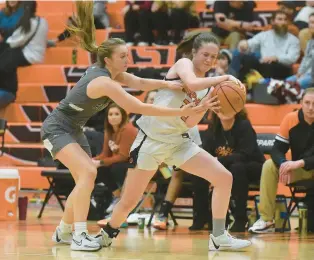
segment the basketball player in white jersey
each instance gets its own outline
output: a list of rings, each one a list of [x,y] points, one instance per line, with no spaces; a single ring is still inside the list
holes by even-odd
[[[209,250],[240,250],[251,245],[251,241],[237,239],[231,236],[225,229],[225,219],[228,208],[232,184],[232,175],[222,164],[192,141],[188,133],[189,129],[198,124],[205,113],[192,117],[169,117],[143,116],[136,122],[141,129],[131,148],[130,157],[130,163],[133,169],[129,169],[125,182],[121,199],[113,211],[110,222],[103,228],[104,245],[110,246],[113,238],[118,235],[120,226],[125,220],[130,212],[137,204],[159,165],[163,162],[170,166],[172,165],[187,172],[203,178],[210,182],[214,187],[212,206],[213,218],[213,230],[209,242]],[[191,59],[185,58],[180,59],[169,69],[165,80],[181,80],[186,86],[184,91],[163,89],[158,92],[155,98],[154,105],[172,108],[178,108],[185,104],[193,102],[199,104],[210,99],[212,103],[211,110],[215,111],[219,106],[214,97],[210,98],[209,88],[227,80],[237,80],[227,75],[218,77],[204,77],[207,71],[214,66],[219,52],[219,42],[211,33],[192,33],[183,40],[178,47],[177,51],[185,56],[192,54]]]

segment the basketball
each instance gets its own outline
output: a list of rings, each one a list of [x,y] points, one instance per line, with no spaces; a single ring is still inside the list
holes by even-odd
[[[225,81],[215,86],[214,91],[213,90],[212,96],[213,96],[217,95],[220,102],[221,108],[221,113],[226,116],[233,115],[239,112],[243,109],[246,102],[246,90],[244,85],[240,83],[237,83],[233,81]]]

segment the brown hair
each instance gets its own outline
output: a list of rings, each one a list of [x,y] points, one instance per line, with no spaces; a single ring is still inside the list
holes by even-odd
[[[210,121],[210,126],[214,134],[216,134],[221,128],[222,127],[220,118],[214,113],[212,113]],[[239,119],[242,120],[248,120],[248,117],[246,109],[245,108],[243,109],[235,115],[235,120]]]
[[[204,43],[213,43],[217,45],[217,46],[221,46],[220,45],[219,41],[213,33],[208,32],[204,32],[196,30],[195,31],[189,32],[183,39],[177,47],[177,54],[180,56],[186,57],[191,59],[192,57],[192,49],[198,50],[203,44]]]
[[[18,1],[20,2],[17,2],[16,6],[12,8],[11,5],[10,7],[8,1],[6,1],[5,6],[3,9],[3,11],[6,16],[10,16],[11,15],[20,7],[20,3],[22,2]]]
[[[92,53],[97,54],[97,62],[99,66],[104,67],[105,63],[104,58],[106,57],[110,58],[115,48],[120,45],[125,45],[125,41],[119,38],[112,38],[108,39],[100,44],[98,47],[95,40],[95,31],[96,31],[94,23],[93,10],[93,1],[76,1],[77,14],[74,20],[76,22],[67,27],[72,35],[77,36],[78,39],[82,48]]]
[[[108,118],[109,112],[111,108],[118,108],[122,116],[122,120],[119,126],[119,128],[122,128],[128,121],[128,116],[125,110],[123,109],[115,103],[111,103],[107,108],[106,110],[104,123],[105,127],[105,132],[107,132],[109,136],[113,136],[112,135],[114,132],[114,130],[112,126],[109,122]]]

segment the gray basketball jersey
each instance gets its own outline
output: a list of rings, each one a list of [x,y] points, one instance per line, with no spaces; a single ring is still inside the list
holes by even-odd
[[[95,64],[88,68],[84,74],[74,87],[70,90],[66,97],[62,100],[55,110],[53,111],[51,115],[57,118],[61,118],[63,122],[66,121],[71,127],[78,128],[82,128],[86,123],[92,116],[106,107],[111,101],[108,97],[104,96],[96,99],[92,99],[88,97],[86,92],[88,84],[94,79],[98,77],[103,76],[111,77],[110,72],[106,68],[102,68]]]
[[[179,143],[183,142],[182,134],[189,132],[189,128],[186,126],[185,121],[188,118],[180,117],[167,117],[147,116],[143,116],[137,120],[137,125],[143,130],[146,135],[155,140],[167,143]],[[210,89],[207,89],[195,92],[189,91],[188,89],[182,90],[160,89],[157,94],[154,101],[154,105],[171,108],[179,108],[186,104],[193,102],[197,104],[206,96]]]

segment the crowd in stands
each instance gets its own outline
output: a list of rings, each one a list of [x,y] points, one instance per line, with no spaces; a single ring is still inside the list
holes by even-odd
[[[257,146],[256,134],[245,112],[241,111],[232,119],[213,116],[209,122],[209,127],[201,141],[203,147],[221,162],[233,174],[232,202],[233,200],[232,214],[235,219],[233,231],[244,231],[247,223],[246,210],[249,184],[262,182],[261,189],[262,218],[253,226],[253,231],[273,228],[274,203],[278,178],[294,171],[302,171],[302,179],[313,179],[313,162],[314,150],[306,144],[313,144],[314,100],[314,93],[311,89],[314,85],[314,1],[278,1],[278,9],[273,14],[269,25],[265,26],[255,12],[256,3],[252,1],[215,1],[213,5],[214,23],[213,28],[205,28],[217,36],[222,46],[217,62],[216,68],[210,71],[208,76],[230,74],[237,77],[246,84],[250,93],[256,84],[264,84],[269,93],[276,96],[283,103],[299,103],[302,98],[306,98],[301,110],[288,115],[283,119],[271,158],[265,162],[265,158]],[[57,47],[59,43],[72,36],[66,28],[55,39],[48,39],[48,24],[45,18],[36,15],[36,1],[6,1],[4,9],[0,11],[0,118],[2,118],[5,107],[14,102],[18,88],[17,68],[43,62],[46,47]],[[98,168],[97,182],[102,182],[108,186],[114,198],[106,213],[110,213],[119,198],[127,170],[128,152],[138,131],[136,123],[138,115],[129,115],[115,104],[111,104],[108,109],[97,114],[88,122],[84,130],[90,144],[95,164]],[[195,1],[127,1],[122,11],[124,19],[125,40],[128,46],[164,46],[178,44],[188,30],[196,30],[200,27],[201,21],[195,7]],[[194,193],[194,218],[191,230],[202,229],[206,223],[210,225],[209,184],[196,178],[192,180]],[[154,227],[165,229],[167,225],[168,215],[178,194],[179,183],[182,182],[182,175],[174,172],[172,182],[177,182],[170,186]],[[96,29],[109,29],[111,25],[107,10],[108,1],[94,0],[94,20]],[[288,164],[285,154],[290,146],[292,150],[292,162],[299,162],[292,166]],[[152,103],[157,92],[147,92],[145,102]],[[295,133],[294,128],[304,139],[302,145],[298,145],[298,137]],[[75,23],[75,17],[68,17],[67,25]],[[314,232],[314,223],[309,223],[309,228]],[[314,204],[311,211],[314,220]]]

